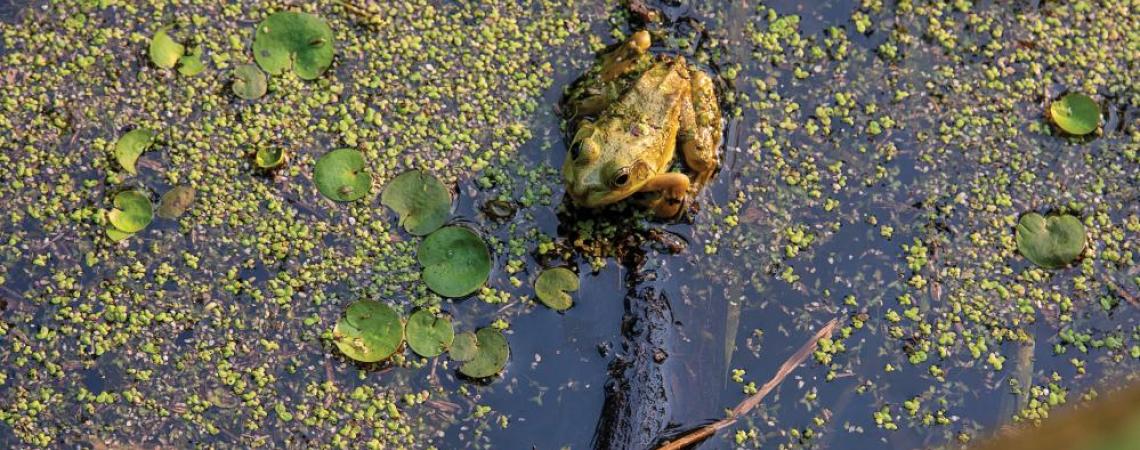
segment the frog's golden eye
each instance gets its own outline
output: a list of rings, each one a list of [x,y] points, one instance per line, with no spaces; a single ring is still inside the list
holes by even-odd
[[[616,171],[610,180],[610,186],[613,188],[620,188],[628,185],[631,180],[631,171],[629,167],[623,167]]]

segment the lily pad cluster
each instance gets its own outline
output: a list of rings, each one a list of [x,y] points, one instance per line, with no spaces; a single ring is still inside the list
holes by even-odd
[[[351,304],[334,327],[332,334],[334,343],[343,354],[356,361],[371,363],[387,360],[397,353],[405,343],[417,354],[424,357],[436,357],[451,349],[451,358],[465,363],[459,369],[462,374],[472,378],[485,378],[498,374],[504,368],[509,356],[509,349],[506,339],[499,330],[490,327],[481,329],[474,333],[467,331],[456,336],[450,318],[419,309],[412,313],[405,323],[398,312],[386,304],[372,300],[359,300]]]
[[[1019,252],[1033,263],[1047,269],[1055,269],[1064,267],[1078,259],[1086,245],[1086,234],[1084,226],[1079,219],[1071,215],[1053,215],[1045,217],[1037,213],[1027,213],[1020,218],[1017,226],[1016,237]]]

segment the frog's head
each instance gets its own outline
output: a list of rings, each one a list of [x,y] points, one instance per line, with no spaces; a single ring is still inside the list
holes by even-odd
[[[595,208],[618,202],[641,190],[657,170],[658,155],[664,151],[673,152],[662,147],[660,136],[645,124],[631,123],[620,117],[612,117],[595,122],[582,121],[569,147],[569,151],[562,170],[567,192],[574,204],[580,207]]]

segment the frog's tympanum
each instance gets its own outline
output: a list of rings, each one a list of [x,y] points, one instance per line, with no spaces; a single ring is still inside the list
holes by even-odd
[[[627,41],[600,57],[600,64],[579,80],[569,92],[563,105],[573,136],[562,171],[569,196],[577,206],[591,208],[605,206],[635,195],[661,218],[671,218],[680,214],[684,204],[708,182],[718,167],[718,149],[721,141],[722,121],[712,79],[698,67],[688,64],[683,56],[655,55],[649,54],[650,38],[646,31],[638,31]],[[674,156],[679,150],[688,173],[672,171]]]

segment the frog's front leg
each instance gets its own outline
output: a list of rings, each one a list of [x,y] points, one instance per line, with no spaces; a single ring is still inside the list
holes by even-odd
[[[653,176],[639,191],[645,193],[660,193],[650,204],[659,218],[666,219],[676,217],[685,203],[686,198],[690,185],[690,178],[682,173],[668,172]]]
[[[649,34],[643,30],[636,33],[624,43],[600,57],[601,63],[572,89],[566,103],[570,117],[577,118],[597,115],[619,99],[629,81],[620,79],[624,75],[638,69],[639,65],[650,59],[647,52],[651,43]]]
[[[649,33],[644,30],[637,31],[624,43],[601,57],[600,81],[605,82],[611,81],[632,70],[646,53],[651,45],[651,39]]]
[[[722,137],[722,121],[712,79],[700,69],[690,67],[691,104],[682,109],[679,135],[682,153],[687,167],[695,173],[692,184],[694,193],[703,188],[712,177],[719,165],[719,148]]]

